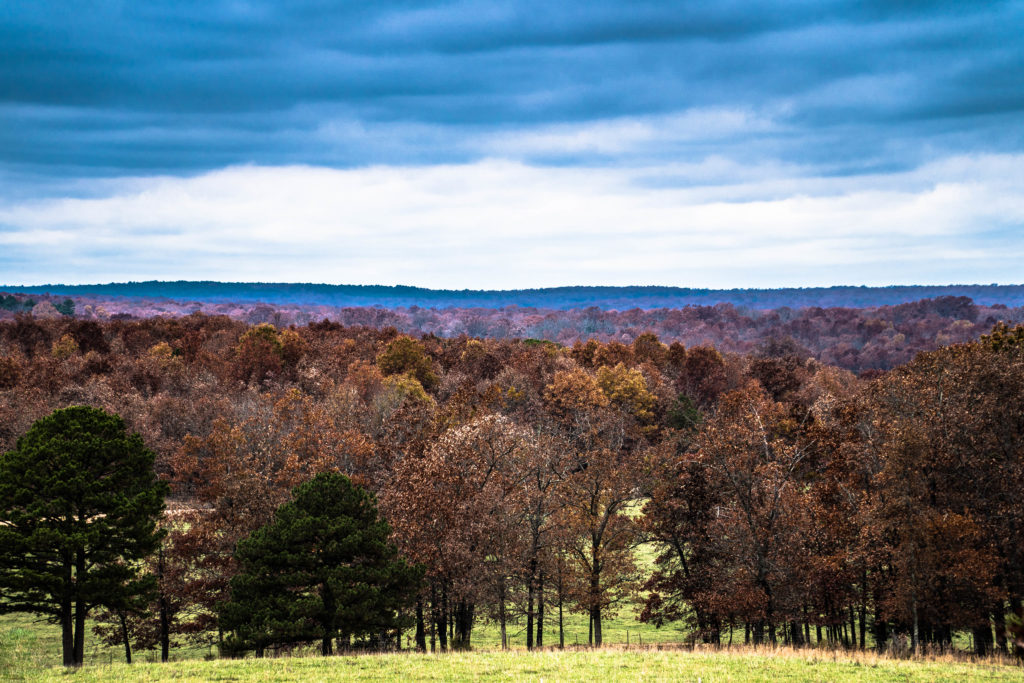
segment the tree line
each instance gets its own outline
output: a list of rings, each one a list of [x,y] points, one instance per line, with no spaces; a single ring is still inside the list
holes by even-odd
[[[750,355],[775,338],[796,341],[801,355],[858,373],[889,369],[909,362],[917,353],[978,338],[999,321],[1024,323],[1024,308],[997,303],[976,303],[966,296],[945,295],[911,302],[882,305],[842,306],[826,297],[817,305],[809,305],[804,297],[785,307],[772,299],[741,306],[726,302],[709,305],[689,305],[679,308],[656,307],[639,300],[624,300],[612,308],[582,305],[568,310],[504,305],[492,308],[457,306],[353,306],[341,307],[307,303],[298,292],[291,302],[273,304],[251,300],[88,297],[60,300],[51,296],[48,300],[9,296],[13,306],[9,311],[0,306],[0,319],[14,319],[28,307],[35,319],[75,315],[81,321],[185,316],[198,312],[208,315],[222,315],[251,324],[270,323],[277,327],[304,326],[327,318],[348,326],[391,327],[408,336],[435,335],[448,338],[469,337],[516,340],[534,338],[570,345],[592,339],[630,344],[643,333],[655,333],[664,343],[679,342],[687,346],[713,346],[720,351]],[[1016,300],[1005,288],[998,288],[1010,303]],[[888,291],[866,288],[866,298],[873,292]]]
[[[605,310],[656,309],[677,309],[689,306],[712,306],[723,303],[742,308],[764,309],[822,307],[870,308],[896,305],[928,299],[967,297],[988,305],[999,302],[1011,306],[1024,306],[1024,285],[973,284],[929,285],[894,285],[882,287],[850,286],[743,289],[712,289],[663,286],[571,286],[510,290],[444,290],[409,286],[359,285],[339,285],[308,283],[185,281],[142,281],[103,284],[3,286],[6,292],[52,296],[153,299],[201,302],[265,303],[276,306],[296,304],[340,307],[427,308],[479,308],[500,309],[508,306],[555,310],[581,309],[593,306]]]
[[[151,605],[108,609],[98,632],[109,641],[167,650],[182,641],[220,643],[227,649],[242,636],[219,616],[245,564],[236,553],[253,532],[270,524],[296,488],[323,472],[339,472],[373,494],[401,555],[422,571],[422,580],[401,617],[385,628],[346,637],[340,647],[399,647],[403,628],[420,650],[470,648],[474,626],[486,619],[496,624],[506,645],[509,624],[523,620],[529,647],[561,644],[563,615],[570,610],[588,615],[590,643],[601,645],[607,616],[640,601],[643,618],[657,624],[685,621],[695,640],[720,644],[738,636],[752,643],[829,643],[844,647],[950,645],[955,632],[970,631],[976,652],[1009,651],[1024,588],[1024,466],[1019,399],[1024,389],[1024,329],[999,326],[980,339],[922,353],[901,368],[862,376],[814,360],[792,339],[771,339],[744,355],[638,335],[631,344],[591,340],[568,346],[533,340],[422,337],[328,322],[286,328],[194,315],[141,321],[18,320],[0,325],[0,442],[7,451],[35,420],[72,403],[99,406],[121,415],[154,452],[154,468],[172,490],[158,550],[141,560],[157,584]],[[644,542],[659,549],[653,573],[637,565],[635,549]]]

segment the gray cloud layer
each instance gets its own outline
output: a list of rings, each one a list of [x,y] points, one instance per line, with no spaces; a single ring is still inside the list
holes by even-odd
[[[722,287],[854,283],[1015,282],[1024,246],[1024,2],[806,0],[686,2],[582,0],[500,2],[343,2],[284,0],[10,0],[0,5],[0,284],[165,278],[309,280],[457,287],[525,287],[560,284],[660,284]]]
[[[0,12],[0,161],[8,173],[53,177],[200,172],[238,163],[348,166],[472,161],[495,153],[494,139],[505,140],[502,156],[548,164],[695,161],[714,153],[738,160],[812,164],[823,172],[841,174],[911,167],[946,153],[1019,151],[1024,145],[1020,114],[1024,106],[1024,6],[1020,3],[910,2],[737,2],[693,3],[593,1],[412,3],[408,2],[99,1],[84,3],[12,0]],[[507,142],[540,127],[669,115],[692,110],[738,110],[773,121],[775,129],[702,140],[699,135],[632,150],[514,148]]]

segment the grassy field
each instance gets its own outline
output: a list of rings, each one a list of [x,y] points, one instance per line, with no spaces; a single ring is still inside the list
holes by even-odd
[[[273,659],[217,660],[207,648],[172,650],[172,663],[153,663],[154,653],[137,653],[135,665],[124,665],[120,648],[105,648],[90,637],[85,668],[72,673],[59,666],[59,633],[56,628],[20,615],[0,617],[0,681],[47,681],[54,680],[99,681],[117,680],[140,681],[217,681],[240,680],[281,681],[334,680],[500,680],[603,681],[632,680],[737,681],[1024,681],[1024,668],[1007,662],[960,659],[948,656],[905,661],[864,653],[850,653],[821,650],[756,650],[739,646],[728,650],[683,650],[664,645],[665,649],[613,646],[597,651],[584,648],[528,653],[521,649],[505,652],[483,649],[469,653],[426,655],[404,654],[325,657],[296,656]]]
[[[525,652],[525,623],[510,622],[508,629],[512,651],[501,652],[499,629],[495,623],[479,619],[473,631],[474,652],[430,655],[404,654],[318,657],[313,649],[295,656],[272,659],[218,660],[212,647],[172,647],[170,664],[160,664],[156,651],[134,652],[135,665],[125,666],[123,648],[103,646],[90,630],[86,636],[86,666],[74,673],[60,667],[60,628],[24,615],[0,615],[0,681],[42,681],[72,678],[76,680],[198,681],[221,680],[303,681],[308,680],[575,680],[804,681],[1024,681],[1024,668],[991,660],[979,662],[947,656],[913,661],[880,657],[875,654],[834,652],[829,650],[754,650],[742,646],[743,631],[734,634],[736,647],[720,651],[682,649],[689,629],[680,624],[659,629],[636,621],[637,605],[623,605],[616,616],[604,620],[605,649],[597,651],[584,648],[589,631],[586,615],[564,612],[565,652],[552,649],[558,645],[557,609],[548,609],[545,622],[545,643],[550,649],[533,653]]]
[[[1024,681],[1024,669],[1009,664],[968,662],[949,659],[908,661],[821,651],[755,651],[743,648],[732,651],[699,651],[623,649],[547,651],[531,653],[520,651],[494,651],[432,655],[407,654],[231,660],[186,660],[169,663],[105,664],[90,665],[77,672],[66,672],[61,667],[0,671],[5,680],[54,681],[72,678],[76,681],[214,681],[247,680],[271,681],[384,680],[445,680],[654,681]]]
[[[5,661],[23,670],[43,668],[60,662],[60,627],[41,622],[29,614],[0,615],[0,671]],[[682,644],[688,631],[682,625],[670,626],[660,629],[636,621],[634,606],[625,606],[617,616],[604,622],[604,641],[610,645],[635,645]],[[86,636],[86,665],[123,661],[124,655],[122,646],[109,647],[102,644],[89,630]],[[585,645],[588,637],[588,624],[586,615],[564,612],[565,646]],[[479,622],[473,631],[473,645],[475,649],[500,649],[500,631],[495,623]],[[183,647],[170,650],[172,660],[188,660],[210,658],[215,655],[215,649],[204,647]],[[508,626],[510,646],[517,649],[525,649],[525,623],[511,622]],[[545,621],[545,645],[558,646],[557,610]],[[154,651],[133,652],[133,658],[138,662],[155,661],[159,654]],[[412,631],[403,637],[403,646],[411,646]],[[738,637],[742,641],[742,632]]]

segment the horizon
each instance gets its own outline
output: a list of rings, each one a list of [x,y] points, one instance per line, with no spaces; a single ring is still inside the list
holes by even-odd
[[[83,12],[56,11],[46,2],[18,4],[0,18],[0,279],[29,283],[171,280],[382,282],[433,289],[499,291],[577,286],[654,286],[729,289],[915,285],[924,282],[1017,283],[1024,254],[1024,62],[1024,4],[793,2],[761,0],[687,7],[654,4],[431,2],[414,7],[388,2],[325,9],[321,4],[223,0],[205,4],[99,2]]]
[[[434,292],[476,292],[483,293],[524,292],[566,289],[657,289],[696,292],[774,291],[787,290],[844,289],[894,289],[903,288],[914,289],[990,287],[1024,287],[1024,282],[957,282],[871,285],[857,284],[804,285],[765,287],[729,287],[723,288],[641,284],[615,285],[598,284],[594,285],[581,285],[577,284],[536,287],[497,289],[467,288],[436,288],[407,284],[398,284],[298,281],[221,280],[149,279],[100,282],[49,282],[33,284],[0,283],[0,291],[8,291],[4,288],[27,289],[38,289],[48,287],[66,287],[71,288],[163,284],[259,285],[266,286],[293,286],[410,289]]]

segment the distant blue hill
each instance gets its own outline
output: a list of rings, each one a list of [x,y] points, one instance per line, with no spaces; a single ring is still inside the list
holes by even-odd
[[[861,286],[839,286],[824,288],[739,289],[718,290],[652,286],[606,287],[564,287],[516,290],[436,290],[407,286],[305,284],[301,283],[239,283],[204,281],[145,281],[86,285],[0,286],[0,291],[49,295],[162,299],[216,303],[264,303],[274,305],[323,305],[339,307],[426,308],[500,308],[512,306],[562,310],[596,307],[603,310],[654,309],[725,303],[752,309],[823,307],[870,308],[944,296],[965,296],[982,305],[1003,304],[1010,307],[1024,306],[1024,285],[960,285],[865,287]]]

